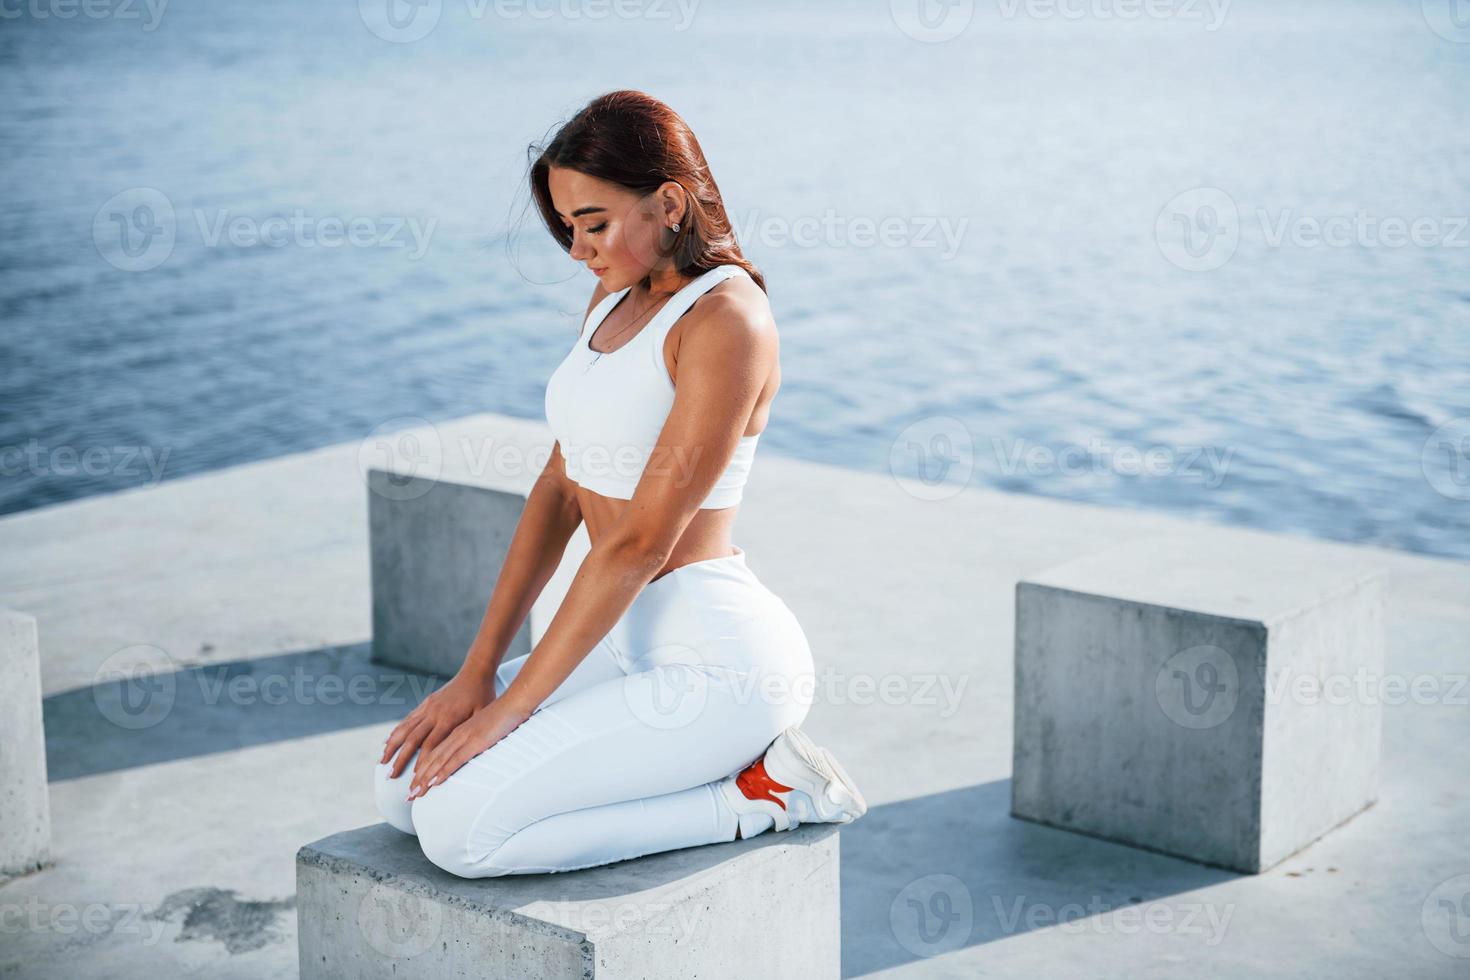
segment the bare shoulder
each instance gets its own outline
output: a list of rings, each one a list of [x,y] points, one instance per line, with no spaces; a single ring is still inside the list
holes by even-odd
[[[718,333],[730,337],[741,336],[747,341],[759,342],[774,338],[777,329],[766,293],[749,276],[733,276],[710,289],[697,300],[681,320],[687,335],[697,332],[706,333],[702,328],[708,325],[718,325]]]

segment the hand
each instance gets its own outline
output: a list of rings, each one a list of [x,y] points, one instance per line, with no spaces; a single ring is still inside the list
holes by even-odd
[[[477,710],[495,699],[493,678],[486,680],[458,675],[424,699],[410,714],[393,729],[385,743],[380,763],[387,763],[398,752],[398,757],[390,773],[391,778],[397,779],[417,752],[426,753]]]
[[[520,710],[513,702],[498,699],[478,710],[424,756],[420,755],[407,799],[411,801],[422,796],[433,786],[446,780],[465,763],[494,745],[526,720],[532,712]]]

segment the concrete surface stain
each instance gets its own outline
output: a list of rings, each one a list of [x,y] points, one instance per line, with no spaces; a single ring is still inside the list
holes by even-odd
[[[156,910],[148,913],[149,919],[170,920],[181,914],[182,928],[175,941],[218,940],[230,954],[249,952],[283,940],[284,936],[277,924],[278,917],[296,906],[296,896],[278,901],[241,901],[234,891],[202,886],[175,892],[166,897]]]

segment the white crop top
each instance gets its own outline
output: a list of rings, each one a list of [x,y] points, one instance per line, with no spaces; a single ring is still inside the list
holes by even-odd
[[[628,292],[628,288],[608,295],[589,313],[578,341],[549,378],[545,394],[545,416],[565,459],[567,475],[581,486],[608,497],[630,499],[651,456],[654,467],[665,467],[677,477],[687,477],[697,460],[676,452],[653,456],[658,437],[674,402],[675,387],[663,359],[664,342],[675,321],[706,291],[732,276],[749,274],[738,265],[722,265],[707,271],[680,289],[632,338],[614,351],[598,352],[589,343],[599,324]],[[700,507],[704,509],[728,507],[740,502],[754,456],[759,434],[742,436],[727,467]]]

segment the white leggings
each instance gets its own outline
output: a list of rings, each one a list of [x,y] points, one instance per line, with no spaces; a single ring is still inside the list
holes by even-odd
[[[647,584],[621,619],[541,706],[520,726],[411,803],[406,802],[414,762],[392,781],[390,763],[375,766],[375,795],[381,815],[399,830],[416,834],[426,858],[444,870],[466,878],[575,870],[667,850],[735,839],[737,819],[715,784],[755,761],[782,730],[805,719],[812,703],[815,675],[811,651],[794,613],[747,568],[743,549],[732,555],[685,564]],[[530,655],[503,662],[495,676],[495,692],[502,693]]]

